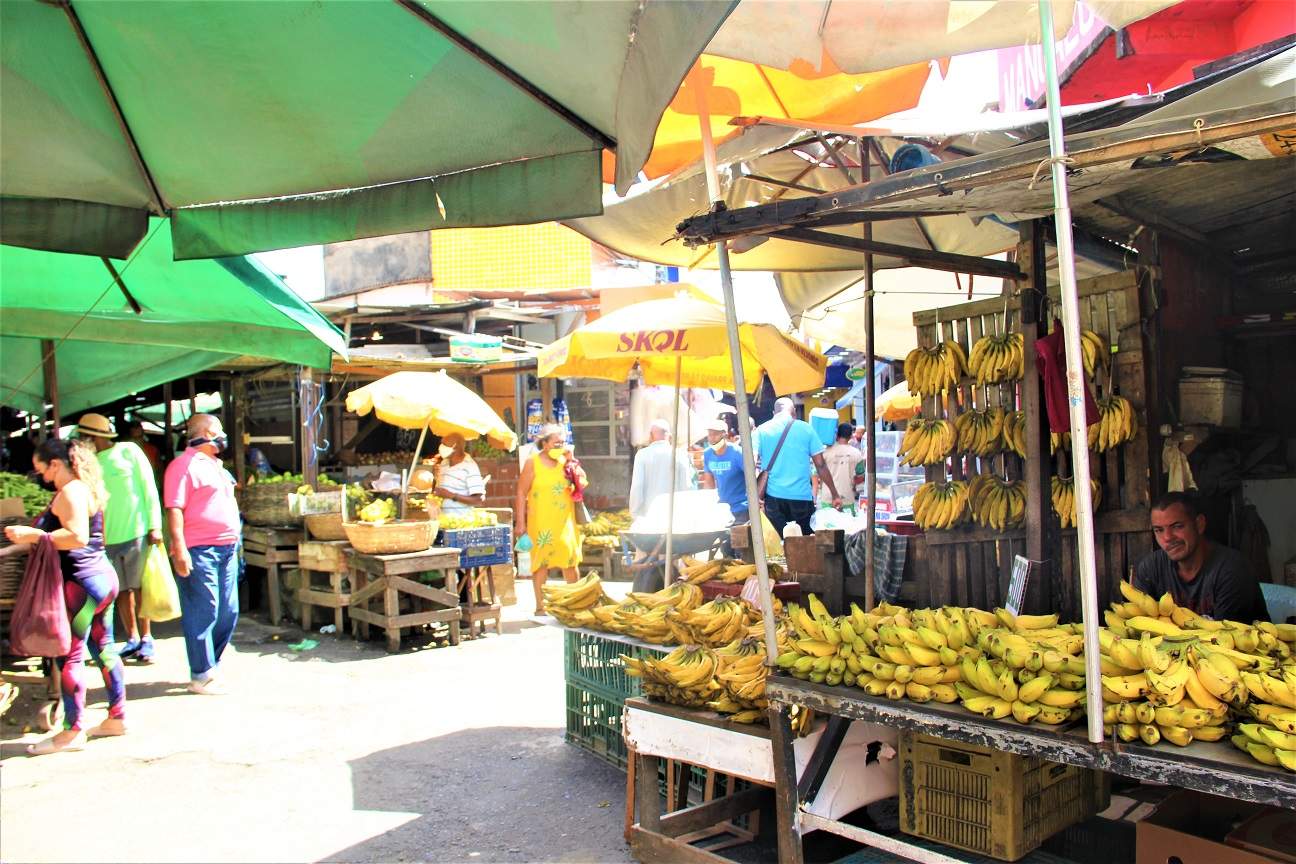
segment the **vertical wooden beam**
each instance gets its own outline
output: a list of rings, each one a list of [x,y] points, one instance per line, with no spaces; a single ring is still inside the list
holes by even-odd
[[[308,367],[299,367],[299,420],[301,431],[300,443],[301,449],[302,471],[305,483],[314,486],[318,477],[317,438],[318,419],[316,409],[319,402],[319,396],[312,369]]]
[[[241,487],[245,485],[246,479],[246,378],[241,374],[236,374],[231,383],[231,405],[232,427],[231,434],[236,478]]]
[[[865,607],[871,610],[875,604],[875,550],[876,546],[875,525],[877,483],[876,470],[876,428],[875,409],[876,387],[875,371],[874,260],[872,253],[866,253],[864,277],[865,311],[865,378],[867,382],[865,397],[867,495],[866,524],[865,593]],[[868,151],[860,138],[859,143],[863,183],[871,181],[871,168]],[[867,221],[862,225],[865,242],[873,239],[872,223]],[[852,488],[852,498],[858,500]]]
[[[635,754],[638,761],[636,771],[637,777],[636,804],[638,811],[638,824],[644,830],[654,832],[659,831],[662,812],[662,800],[658,785],[658,776],[659,758],[651,755]]]
[[[1026,423],[1027,455],[1025,467],[1026,493],[1026,556],[1033,561],[1047,562],[1029,584],[1023,602],[1023,612],[1042,612],[1048,603],[1051,583],[1057,571],[1055,559],[1058,548],[1059,526],[1051,507],[1049,431],[1043,393],[1043,382],[1039,375],[1035,353],[1035,341],[1047,332],[1047,322],[1043,321],[1043,304],[1047,297],[1047,273],[1044,258],[1044,233],[1042,220],[1032,220],[1022,225],[1017,257],[1019,265],[1029,278],[1022,283],[1021,314],[1025,361],[1021,400]]]
[[[44,383],[44,401],[51,405],[53,426],[51,436],[55,438],[60,438],[61,414],[59,392],[57,380],[56,347],[53,340],[40,340]],[[45,418],[45,411],[42,405],[41,418],[40,437],[42,441],[47,437],[44,424]]]
[[[772,705],[768,710],[774,765],[778,859],[781,864],[804,864],[798,814],[799,806],[798,781],[793,747],[794,737],[791,727],[789,707]]]

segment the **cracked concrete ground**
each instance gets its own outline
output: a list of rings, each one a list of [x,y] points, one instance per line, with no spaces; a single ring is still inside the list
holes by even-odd
[[[419,647],[388,656],[378,641],[365,644],[313,633],[320,647],[298,654],[287,647],[304,635],[298,629],[273,628],[244,616],[224,664],[229,696],[188,695],[183,643],[175,621],[161,626],[156,665],[127,668],[129,736],[91,741],[84,752],[28,758],[24,746],[45,736],[25,731],[43,697],[43,684],[25,667],[5,667],[5,679],[19,684],[23,693],[0,727],[0,856],[4,862],[338,861],[623,862],[632,860],[622,839],[625,775],[564,742],[563,633],[525,620],[533,599],[528,585],[518,582],[518,605],[506,608],[506,634],[465,642],[458,648]],[[89,722],[96,723],[106,710],[98,670],[89,669]]]

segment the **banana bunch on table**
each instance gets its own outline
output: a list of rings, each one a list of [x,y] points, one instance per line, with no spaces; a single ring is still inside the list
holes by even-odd
[[[566,626],[598,628],[600,623],[592,611],[595,607],[616,605],[614,601],[603,592],[600,577],[596,572],[592,572],[572,583],[546,584],[543,588],[544,610]]]
[[[746,634],[749,628],[761,623],[761,613],[739,598],[727,596],[720,596],[691,610],[678,610],[667,616],[667,622],[673,633],[676,643],[684,645],[691,644],[712,647],[723,646]]]

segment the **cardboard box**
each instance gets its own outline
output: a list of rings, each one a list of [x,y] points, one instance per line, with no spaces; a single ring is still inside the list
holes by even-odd
[[[24,503],[21,497],[0,498],[0,519],[4,519],[25,518],[25,513]]]
[[[1186,790],[1165,799],[1149,816],[1138,823],[1136,830],[1136,864],[1273,864],[1273,857],[1226,845],[1225,838],[1246,821],[1272,808]]]

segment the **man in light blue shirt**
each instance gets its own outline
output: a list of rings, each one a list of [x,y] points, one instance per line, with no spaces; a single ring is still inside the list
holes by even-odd
[[[768,472],[764,502],[764,511],[774,528],[781,534],[786,523],[796,522],[804,535],[812,534],[810,521],[815,509],[811,470],[817,472],[819,479],[830,492],[832,507],[841,509],[842,500],[823,456],[824,446],[809,423],[795,418],[795,403],[788,397],[777,399],[773,417],[757,429],[755,445],[760,468]]]

